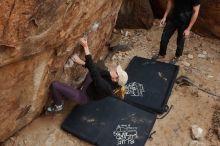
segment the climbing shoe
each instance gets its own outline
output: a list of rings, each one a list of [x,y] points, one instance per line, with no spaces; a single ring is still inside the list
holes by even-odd
[[[62,111],[64,106],[62,105],[64,104],[59,105],[53,104],[55,105],[52,105],[48,107],[47,107],[46,111],[50,113],[58,112]]]

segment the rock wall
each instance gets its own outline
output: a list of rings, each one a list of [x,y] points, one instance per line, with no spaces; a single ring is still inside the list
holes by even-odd
[[[209,1],[211,0],[202,0],[201,6],[200,17],[199,17],[195,27],[195,32],[199,33],[200,35],[207,36],[214,36],[220,38],[220,0],[215,0]]]
[[[73,84],[80,80],[85,72],[82,67],[74,65],[72,69],[64,68],[64,65],[70,56],[75,52],[79,52],[78,39],[84,34],[88,34],[90,48],[95,60],[102,58],[106,52],[105,46],[116,23],[117,15],[123,0],[67,0],[25,0],[21,1],[11,0],[0,1],[0,101],[0,142],[2,142],[17,131],[32,121],[36,116],[40,114],[48,98],[49,85],[52,80],[62,80]]]
[[[166,9],[167,0],[150,0],[150,3],[155,17],[158,18],[162,18]]]
[[[207,0],[201,0],[201,8],[200,12],[199,17],[194,27],[194,31],[197,33],[198,33],[203,36],[207,36],[212,37],[214,36],[220,38],[220,1],[218,0],[211,0],[213,1]],[[152,8],[154,12],[154,15],[158,18],[162,18],[165,10],[166,8],[166,0],[150,0],[151,2]]]
[[[150,29],[153,24],[153,18],[154,20],[153,14],[149,0],[124,0],[119,13],[119,17],[118,18],[116,27],[119,28],[143,28]]]

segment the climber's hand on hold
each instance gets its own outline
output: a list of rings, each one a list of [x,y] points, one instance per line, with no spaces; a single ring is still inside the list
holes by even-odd
[[[88,48],[87,38],[83,37],[81,38],[80,38],[79,42],[83,47],[84,48]]]
[[[90,55],[89,46],[88,48],[87,38],[86,37],[82,37],[81,39],[80,37],[79,43],[83,46],[85,54],[86,55]]]

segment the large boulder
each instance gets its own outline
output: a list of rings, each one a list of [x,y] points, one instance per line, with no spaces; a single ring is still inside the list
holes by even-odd
[[[196,21],[195,31],[201,35],[206,36],[215,36],[219,38],[220,38],[220,0],[212,0],[214,1],[206,0],[202,0],[201,7],[200,15],[197,22]]]
[[[199,34],[203,36],[214,36],[220,38],[220,0],[212,0],[214,1],[206,0],[201,0],[201,8],[200,12],[199,17],[194,27],[194,31]],[[157,18],[162,18],[166,7],[167,0],[151,0],[151,3],[154,14]]]
[[[119,28],[143,28],[150,29],[153,24],[153,14],[149,0],[124,0],[120,10],[118,18],[116,27]]]
[[[94,58],[97,60],[105,55],[107,49],[103,49],[107,42],[115,25],[118,13],[122,0],[66,0],[30,0],[26,1],[4,0],[0,2],[0,101],[0,143],[33,120],[37,116],[41,113],[44,106],[48,98],[49,85],[52,80],[61,80],[70,83],[75,83],[75,80],[79,81],[85,72],[82,67],[73,67],[72,69],[64,68],[64,66],[70,56],[77,51],[80,53],[78,46],[78,40],[83,34],[87,34],[89,39],[89,45]]]
[[[150,0],[151,5],[153,12],[154,16],[157,18],[162,18],[166,9],[167,0]]]

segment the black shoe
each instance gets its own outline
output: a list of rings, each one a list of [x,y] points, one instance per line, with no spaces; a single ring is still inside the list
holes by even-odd
[[[178,62],[179,58],[180,57],[175,57],[172,59],[171,60],[169,63],[174,65]]]

